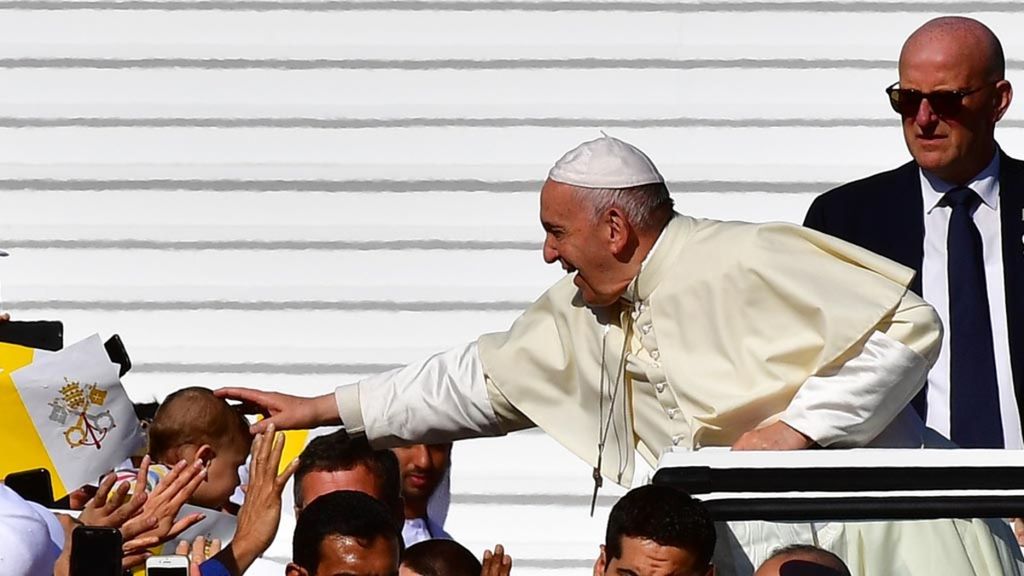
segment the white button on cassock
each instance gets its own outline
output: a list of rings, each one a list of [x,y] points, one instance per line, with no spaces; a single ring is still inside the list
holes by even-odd
[[[666,412],[671,419],[675,419],[679,413],[681,411],[677,408],[670,408],[666,410]]]
[[[651,356],[654,360],[658,360],[660,357],[660,353],[658,350],[654,350],[650,352]]]
[[[663,393],[666,387],[666,385],[664,382],[660,382],[655,385],[655,386],[658,393]]]
[[[677,445],[683,440],[683,436],[681,435],[673,435],[671,439],[673,445]]]
[[[640,327],[640,329],[643,334],[648,334],[651,330],[653,325],[649,324],[645,324]]]

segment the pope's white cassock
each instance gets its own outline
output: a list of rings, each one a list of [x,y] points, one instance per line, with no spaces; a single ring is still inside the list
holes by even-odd
[[[637,451],[653,465],[665,447],[727,446],[751,429],[780,419],[822,446],[920,446],[920,425],[904,407],[922,386],[938,351],[942,327],[933,309],[907,289],[914,272],[862,248],[798,226],[711,221],[674,214],[615,309],[593,310],[584,305],[570,275],[554,285],[526,310],[507,332],[483,335],[475,342],[335,390],[339,413],[350,433],[364,432],[375,447],[496,435],[536,425],[612,480],[627,486],[633,477],[633,455]],[[608,137],[585,143],[564,156],[548,175],[551,180],[585,188],[623,188],[664,181],[646,155],[626,143]]]

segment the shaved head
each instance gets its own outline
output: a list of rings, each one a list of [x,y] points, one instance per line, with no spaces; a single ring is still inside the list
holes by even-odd
[[[955,16],[946,16],[930,20],[915,31],[906,41],[900,54],[900,67],[902,71],[905,59],[925,57],[953,59],[958,62],[966,62],[983,70],[987,80],[993,82],[1005,78],[1005,56],[1000,42],[993,32],[984,24],[971,18]]]

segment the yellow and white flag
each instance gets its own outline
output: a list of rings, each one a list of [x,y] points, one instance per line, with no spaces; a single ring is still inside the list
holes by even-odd
[[[145,438],[130,401],[119,381],[119,366],[111,362],[98,335],[94,335],[60,351],[53,353],[7,344],[0,345],[0,474],[40,467],[47,468],[51,474],[55,499],[85,484],[97,482],[98,478],[143,447]]]

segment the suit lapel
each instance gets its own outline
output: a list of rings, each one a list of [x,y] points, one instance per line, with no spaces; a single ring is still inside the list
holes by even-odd
[[[1008,333],[1012,372],[1019,412],[1024,415],[1024,296],[1024,224],[1024,162],[1012,159],[1001,153],[1000,188],[999,195],[1005,292]]]
[[[910,162],[897,169],[894,173],[894,188],[890,194],[891,199],[889,207],[884,209],[890,211],[892,224],[879,233],[889,236],[894,253],[889,257],[914,269],[916,273],[910,287],[919,296],[922,292],[921,270],[923,261],[924,219],[919,167],[915,162]]]

